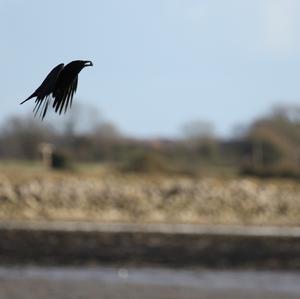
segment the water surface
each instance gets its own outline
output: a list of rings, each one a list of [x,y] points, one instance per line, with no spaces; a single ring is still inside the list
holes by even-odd
[[[43,299],[58,298],[67,299],[86,298],[143,299],[153,298],[164,299],[199,299],[214,299],[218,298],[231,299],[256,299],[260,298],[265,299],[300,299],[300,272],[242,271],[216,271],[195,269],[191,270],[155,268],[141,268],[93,267],[61,267],[0,267],[0,299],[30,299]]]

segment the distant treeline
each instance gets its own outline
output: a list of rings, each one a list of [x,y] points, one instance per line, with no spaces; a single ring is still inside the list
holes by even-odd
[[[116,126],[107,122],[96,123],[89,129],[81,132],[74,129],[76,125],[74,122],[65,123],[62,129],[35,119],[30,116],[24,118],[12,117],[5,121],[0,128],[0,159],[7,159],[38,160],[40,156],[40,145],[44,143],[52,144],[57,152],[61,153],[67,160],[79,162],[109,162],[116,165],[121,170],[128,171],[181,173],[191,175],[221,174],[231,173],[267,177],[271,176],[300,178],[300,107],[282,106],[274,109],[267,115],[257,119],[250,124],[237,130],[235,135],[225,140],[214,135],[211,125],[203,122],[192,123],[185,127],[185,133],[182,138],[174,139],[161,139],[143,140],[124,136]]]

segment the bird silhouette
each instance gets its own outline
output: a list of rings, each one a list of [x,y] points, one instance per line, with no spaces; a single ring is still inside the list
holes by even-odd
[[[91,61],[75,60],[66,65],[62,63],[53,68],[38,88],[26,99],[19,104],[22,104],[31,99],[35,97],[35,106],[33,110],[35,117],[39,113],[39,117],[43,120],[47,112],[48,107],[52,99],[54,99],[53,103],[53,107],[56,113],[62,114],[63,110],[65,114],[69,106],[71,108],[73,97],[77,89],[78,79],[78,75],[81,70],[85,67],[94,65]]]

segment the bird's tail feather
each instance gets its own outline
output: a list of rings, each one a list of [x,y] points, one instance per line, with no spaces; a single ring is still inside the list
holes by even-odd
[[[35,93],[33,94],[26,99],[19,104],[21,105],[26,102],[32,98],[36,96]]]

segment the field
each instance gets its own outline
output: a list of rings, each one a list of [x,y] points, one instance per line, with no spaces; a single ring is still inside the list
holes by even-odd
[[[148,222],[224,224],[289,225],[300,225],[300,183],[292,180],[262,180],[232,176],[228,177],[193,177],[177,175],[141,174],[130,174],[120,172],[107,165],[80,165],[73,171],[57,171],[45,170],[39,164],[2,162],[0,166],[0,220],[82,220],[108,222]]]

